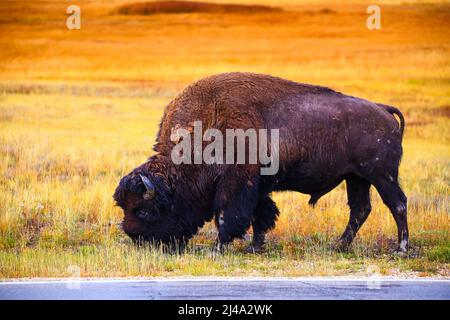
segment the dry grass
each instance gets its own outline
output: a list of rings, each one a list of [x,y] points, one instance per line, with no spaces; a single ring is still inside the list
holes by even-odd
[[[449,275],[450,130],[448,109],[450,104],[450,6],[446,4],[407,4],[382,6],[382,31],[368,31],[365,26],[365,3],[334,5],[325,1],[313,6],[294,1],[246,1],[241,3],[283,6],[283,12],[255,13],[250,15],[197,13],[143,16],[114,15],[110,13],[127,1],[82,1],[82,31],[69,31],[64,27],[66,3],[49,1],[0,3],[0,268],[0,278],[66,276],[70,265],[79,265],[83,276],[182,275],[331,275],[364,274],[368,266],[377,265],[383,274]],[[169,256],[155,250],[134,248],[117,227],[122,215],[110,197],[120,177],[149,157],[164,106],[176,92],[194,80],[215,73],[240,70],[267,73],[299,81],[329,86],[344,92],[399,107],[408,119],[404,145],[405,153],[401,168],[402,184],[409,199],[409,217],[413,250],[410,259],[398,259],[389,254],[396,241],[394,220],[373,191],[373,212],[359,234],[352,253],[340,254],[329,251],[329,244],[342,233],[348,218],[344,184],[323,198],[315,209],[307,207],[307,196],[291,193],[274,194],[282,213],[276,229],[270,234],[268,252],[261,256],[245,255],[243,250],[248,239],[236,242],[231,251],[222,257],[211,258],[207,249],[216,235],[211,225],[203,229],[184,256]]]

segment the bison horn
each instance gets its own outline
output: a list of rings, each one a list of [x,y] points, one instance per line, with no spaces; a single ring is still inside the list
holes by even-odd
[[[146,190],[143,195],[143,198],[146,200],[153,199],[155,194],[155,187],[147,177],[143,175],[139,175],[146,189]]]

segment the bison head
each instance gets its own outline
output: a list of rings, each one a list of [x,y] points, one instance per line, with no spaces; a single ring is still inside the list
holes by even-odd
[[[135,242],[139,243],[148,242],[168,245],[182,247],[190,236],[192,232],[189,231],[188,224],[184,223],[184,218],[180,210],[175,210],[173,195],[173,191],[168,181],[164,178],[164,174],[159,169],[147,165],[143,165],[122,178],[114,194],[114,198],[118,206],[122,208],[124,212],[124,219],[122,223],[122,227],[125,233],[129,235]]]

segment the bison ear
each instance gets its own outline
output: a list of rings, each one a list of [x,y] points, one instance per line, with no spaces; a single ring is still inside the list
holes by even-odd
[[[150,200],[154,198],[155,194],[155,187],[147,177],[143,175],[139,175],[146,189],[146,190],[143,195],[143,198],[146,200]]]

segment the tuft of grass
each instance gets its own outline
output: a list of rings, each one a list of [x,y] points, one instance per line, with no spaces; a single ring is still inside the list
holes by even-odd
[[[430,249],[426,254],[428,259],[432,261],[435,261],[445,263],[450,263],[450,244],[447,244],[447,245]]]

